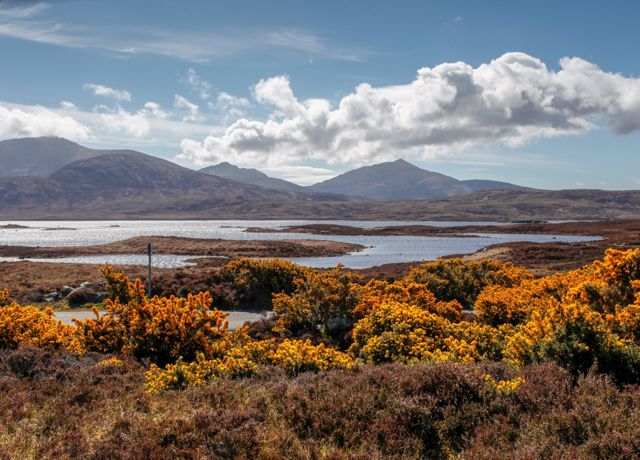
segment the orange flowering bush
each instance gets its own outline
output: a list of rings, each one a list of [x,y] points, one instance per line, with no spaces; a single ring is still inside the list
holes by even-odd
[[[113,300],[117,300],[121,303],[125,304],[130,301],[129,279],[127,275],[123,272],[116,271],[112,265],[106,264],[99,269],[106,282],[106,286],[107,298]]]
[[[80,344],[75,335],[75,328],[64,324],[53,318],[53,310],[49,308],[42,310],[33,306],[20,306],[16,302],[0,307],[0,348],[16,348],[23,345],[28,345],[48,349],[68,349],[74,351],[81,351]]]
[[[0,307],[7,305],[10,303],[10,294],[8,290],[6,289],[0,289]]]
[[[640,347],[631,340],[622,338],[611,329],[610,324],[602,314],[583,304],[572,303],[570,304],[558,304],[547,310],[535,310],[528,321],[506,340],[505,358],[518,365],[550,360],[558,363],[573,373],[583,373],[594,367],[600,372],[608,373],[618,380],[632,382],[640,379]]]
[[[180,359],[175,363],[167,365],[164,369],[152,364],[145,375],[145,388],[150,394],[155,394],[170,390],[177,390],[204,385],[211,380],[218,378],[239,378],[252,376],[257,373],[260,365],[273,365],[283,368],[291,376],[297,375],[302,372],[314,372],[335,369],[347,369],[354,366],[354,362],[348,355],[323,345],[314,345],[308,340],[287,340],[277,343],[272,340],[250,342],[244,345],[229,350],[225,357],[214,359],[206,359],[203,354],[199,354],[194,362],[187,363]]]
[[[517,377],[513,379],[507,380],[495,380],[491,375],[487,374],[485,377],[485,382],[496,392],[505,395],[511,395],[515,393],[518,389],[526,381],[521,377]]]
[[[479,293],[488,285],[498,285],[508,287],[514,286],[527,279],[531,279],[532,275],[525,269],[509,263],[491,260],[465,262],[461,259],[445,259],[423,264],[411,270],[405,280],[423,284],[440,300],[445,301],[457,300],[465,308],[472,308]]]
[[[225,313],[218,310],[211,310],[211,297],[207,292],[189,296],[185,299],[173,297],[146,299],[145,288],[138,279],[128,286],[129,303],[124,304],[117,300],[108,299],[105,303],[107,314],[102,316],[95,308],[96,318],[77,321],[78,334],[82,339],[87,350],[107,353],[130,352],[137,358],[146,358],[159,363],[166,363],[175,361],[181,357],[187,360],[193,360],[199,352],[209,357],[219,355],[226,346],[225,333],[228,326]]]
[[[351,354],[368,362],[378,363],[382,362],[407,361],[413,358],[420,358],[425,352],[437,349],[449,335],[447,332],[451,322],[435,314],[416,306],[391,301],[384,303],[373,309],[363,318],[356,323],[353,330],[353,343],[349,350]]]
[[[366,284],[363,289],[360,301],[356,307],[354,312],[356,316],[362,317],[382,303],[387,302],[398,302],[416,306],[446,318],[452,321],[459,321],[462,317],[462,307],[458,301],[454,300],[447,302],[437,300],[434,294],[423,284],[410,281],[402,280],[391,283],[384,281],[373,279]]]
[[[234,293],[230,301],[236,306],[272,309],[272,294],[282,293],[292,294],[296,287],[295,280],[304,279],[312,270],[281,259],[238,259],[230,262],[224,266],[220,273],[222,281],[229,283],[233,287]]]
[[[353,343],[349,352],[367,362],[417,361],[454,362],[470,362],[491,359],[501,359],[506,337],[513,330],[508,327],[496,328],[479,323],[461,322],[453,322],[441,316],[417,306],[399,302],[390,301],[370,310],[368,314],[356,323],[353,332]]]
[[[305,278],[295,280],[295,291],[291,294],[275,294],[273,298],[274,313],[278,316],[276,331],[284,334],[297,336],[306,333],[318,334],[322,336],[334,335],[351,327],[353,323],[353,312],[359,300],[360,286],[355,283],[353,276],[339,266],[327,273],[315,272],[309,272]]]
[[[312,371],[321,371],[333,369],[345,369],[353,367],[354,361],[346,354],[325,346],[324,344],[313,345],[310,340],[285,340],[279,344],[275,350],[266,357],[271,364],[284,368],[291,375],[297,375],[298,373]]]

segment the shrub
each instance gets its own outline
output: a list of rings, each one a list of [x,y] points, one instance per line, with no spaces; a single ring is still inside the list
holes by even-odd
[[[592,368],[599,372],[611,374],[617,381],[633,383],[640,381],[640,347],[631,341],[622,339],[609,329],[601,314],[592,310],[587,305],[575,304],[559,304],[547,310],[538,310],[533,313],[530,320],[509,339],[505,354],[507,358],[519,364],[523,364],[551,360],[564,367],[574,374],[585,373]]]
[[[147,359],[162,364],[176,361],[180,357],[189,360],[195,359],[198,353],[203,353],[208,357],[213,357],[222,353],[225,346],[225,332],[228,326],[225,313],[218,310],[211,310],[211,299],[207,292],[189,296],[185,299],[173,297],[146,299],[145,290],[139,279],[128,285],[129,302],[123,305],[118,299],[105,301],[107,315],[101,315],[94,309],[97,318],[76,321],[79,336],[83,341],[86,349],[103,353],[114,353],[129,352],[139,359]]]
[[[260,260],[256,259],[239,259],[228,263],[220,272],[222,281],[231,284],[235,294],[230,299],[231,306],[244,308],[249,307],[269,310],[273,309],[272,298],[273,294],[283,293],[292,294],[296,288],[295,279],[304,279],[311,270],[287,261],[279,259]]]
[[[374,279],[368,282],[362,290],[361,299],[355,310],[355,314],[360,317],[365,315],[379,305],[385,302],[397,302],[415,306],[444,317],[452,321],[458,321],[462,319],[462,307],[457,300],[447,302],[437,300],[433,293],[423,284],[404,280],[401,280],[391,283]]]
[[[275,294],[273,300],[274,312],[277,316],[277,326],[274,331],[289,335],[297,336],[307,333],[323,337],[336,337],[350,329],[353,324],[353,311],[358,303],[360,286],[354,283],[354,277],[339,266],[327,273],[315,272],[309,272],[304,279],[297,279],[294,284],[296,290],[291,294]]]
[[[129,286],[130,281],[127,275],[123,272],[116,271],[112,265],[106,264],[99,269],[106,282],[106,286],[107,298],[113,301],[117,301],[123,304],[127,304],[131,300]]]
[[[524,268],[514,266],[513,264],[490,260],[464,262],[462,259],[443,259],[433,262],[425,263],[411,270],[406,277],[406,280],[426,285],[429,290],[435,295],[438,300],[449,301],[457,300],[466,309],[472,308],[479,293],[488,285],[498,285],[508,287],[516,285],[524,280],[532,278],[531,274]]]
[[[8,290],[6,289],[0,289],[0,307],[8,305],[10,302],[10,294]]]
[[[53,310],[49,308],[42,310],[33,306],[21,306],[16,303],[11,304],[0,307],[0,348],[9,348],[13,349],[23,345],[29,345],[47,349],[63,349],[67,348],[79,351],[80,347],[74,333],[74,327],[66,325],[53,318]]]

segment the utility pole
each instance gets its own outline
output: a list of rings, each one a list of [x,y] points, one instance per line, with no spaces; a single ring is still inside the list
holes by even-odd
[[[149,242],[147,246],[148,260],[148,298],[151,298],[152,288],[152,244]]]

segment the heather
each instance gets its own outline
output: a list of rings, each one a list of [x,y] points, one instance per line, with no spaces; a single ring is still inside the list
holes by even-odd
[[[143,284],[107,266],[102,269],[106,285],[105,309],[71,327],[54,320],[51,310],[21,305],[11,299],[10,290],[0,290],[0,329],[3,432],[0,438],[11,458],[393,458],[634,458],[638,451],[638,390],[640,382],[640,250],[610,250],[601,259],[574,270],[537,278],[520,266],[496,261],[464,262],[456,258],[425,263],[394,280],[368,279],[339,267],[321,272],[278,260],[236,260],[219,269],[205,291],[147,298]],[[274,309],[272,318],[231,331],[211,292],[224,293],[224,298],[239,305]]]

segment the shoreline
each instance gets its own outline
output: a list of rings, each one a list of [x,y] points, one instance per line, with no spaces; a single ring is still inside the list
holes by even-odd
[[[265,257],[320,257],[344,255],[353,252],[361,251],[365,247],[358,244],[324,240],[237,240],[203,239],[163,236],[140,236],[110,243],[97,245],[48,247],[28,246],[0,246],[0,256],[5,257],[53,259],[69,257],[99,255],[146,254],[148,242],[152,244],[154,254],[164,254],[203,257],[248,257],[252,258]]]

